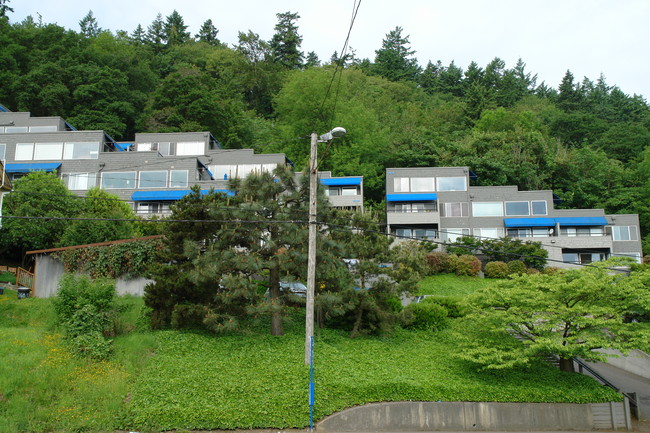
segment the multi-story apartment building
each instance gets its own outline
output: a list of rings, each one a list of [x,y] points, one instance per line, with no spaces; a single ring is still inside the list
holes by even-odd
[[[199,185],[203,191],[213,188],[226,192],[231,178],[243,178],[254,172],[269,171],[280,165],[292,165],[284,154],[255,154],[252,149],[222,149],[219,143],[209,132],[145,133],[136,134],[134,141],[129,143],[116,142],[102,131],[77,131],[60,117],[33,117],[28,113],[10,112],[0,106],[0,161],[4,162],[8,177],[14,179],[33,171],[56,172],[61,175],[69,189],[79,195],[84,195],[90,187],[99,186],[132,203],[134,210],[141,215],[164,215],[170,213],[169,204],[189,193],[190,186]],[[362,177],[332,177],[330,172],[322,172],[320,178],[334,206],[353,209],[363,209]]]
[[[561,210],[553,208],[557,199],[551,191],[519,191],[516,186],[474,187],[469,184],[476,176],[466,167],[438,167],[434,168],[390,168],[386,170],[387,231],[401,237],[451,242],[462,236],[473,236],[481,238],[497,238],[507,236],[540,242],[549,254],[550,266],[567,266],[603,260],[611,256],[629,256],[640,262],[642,254],[638,215],[605,215],[602,209]]]

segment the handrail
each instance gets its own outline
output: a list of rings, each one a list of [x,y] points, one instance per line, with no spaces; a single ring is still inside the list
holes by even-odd
[[[583,361],[577,358],[572,359],[578,364],[579,368],[579,372],[582,374],[583,369],[588,371],[594,378],[602,383],[602,384],[611,388],[617,392],[623,395],[630,401],[632,409],[636,418],[638,418],[638,403],[636,397],[636,393],[630,393],[621,391],[621,390],[602,376],[596,371],[588,365]]]

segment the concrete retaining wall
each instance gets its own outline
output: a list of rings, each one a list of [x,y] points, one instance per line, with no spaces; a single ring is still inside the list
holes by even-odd
[[[343,432],[412,432],[435,431],[558,431],[606,429],[630,429],[625,403],[605,403],[606,410],[602,410],[601,405],[582,404],[518,403],[464,402],[389,402],[387,403],[376,403],[348,409],[333,415],[321,421],[316,427],[317,433]],[[613,418],[603,422],[601,413],[611,413]],[[623,424],[619,414],[623,414]]]
[[[620,351],[608,350],[598,350],[607,354],[618,355],[618,356],[612,356],[607,359],[607,363],[621,369],[645,378],[650,379],[650,355],[640,350],[631,350],[627,356],[623,356]]]

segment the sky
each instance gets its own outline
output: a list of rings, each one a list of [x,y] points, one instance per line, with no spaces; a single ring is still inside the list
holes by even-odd
[[[356,0],[361,2],[349,43],[358,57],[373,60],[386,35],[398,26],[403,29],[402,35],[407,36],[421,66],[440,60],[446,66],[452,61],[465,70],[473,60],[482,68],[497,56],[505,61],[507,68],[514,67],[519,57],[525,62],[527,71],[538,75],[537,84],[544,83],[556,89],[568,69],[579,82],[585,77],[595,81],[603,74],[608,85],[616,85],[628,95],[639,94],[650,99],[650,0],[640,0]],[[102,29],[133,31],[139,23],[146,30],[159,12],[165,17],[177,10],[194,36],[204,21],[210,19],[219,31],[218,38],[229,45],[236,44],[238,32],[251,30],[267,41],[273,36],[277,13],[296,12],[301,16],[297,23],[303,42],[301,48],[304,52],[314,51],[322,61],[328,60],[335,51],[340,53],[349,29],[355,0],[316,1],[312,0],[186,0],[182,1],[160,0],[56,0],[10,0],[9,4],[14,10],[9,16],[11,22],[19,22],[31,14],[37,21],[40,13],[43,23],[55,23],[78,32],[80,20],[91,10]]]

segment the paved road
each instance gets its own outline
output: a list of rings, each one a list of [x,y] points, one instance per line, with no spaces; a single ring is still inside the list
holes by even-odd
[[[627,393],[634,392],[637,394],[637,399],[639,406],[640,418],[644,420],[650,420],[650,379],[645,378],[621,369],[606,363],[586,363],[599,374],[622,391]]]

